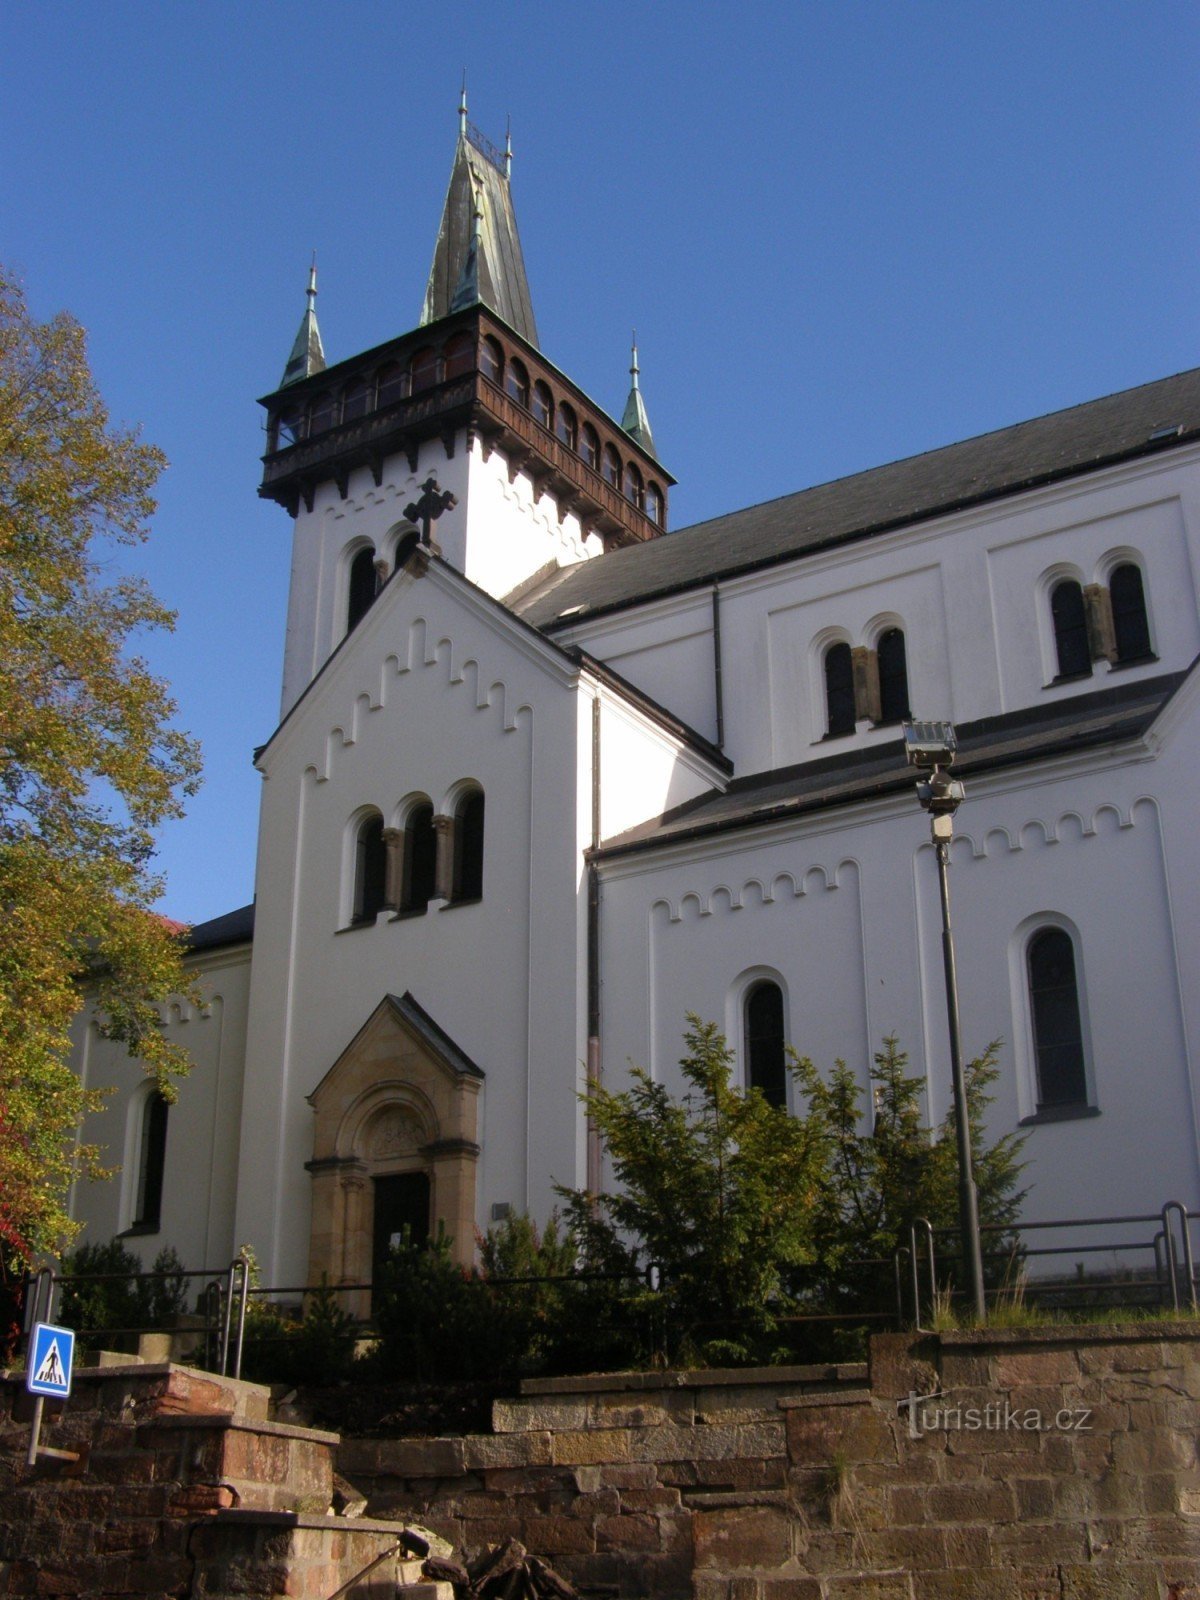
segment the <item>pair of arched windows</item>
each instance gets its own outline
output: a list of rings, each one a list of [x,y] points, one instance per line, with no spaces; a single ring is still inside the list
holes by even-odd
[[[1107,659],[1113,665],[1129,665],[1154,659],[1149,627],[1143,576],[1140,568],[1135,562],[1123,562],[1112,569],[1107,587],[1097,584],[1084,587],[1076,578],[1061,578],[1050,590],[1050,608],[1058,680],[1090,676],[1095,659]]]
[[[854,732],[857,720],[867,720],[879,726],[900,722],[910,715],[905,638],[903,630],[894,625],[880,634],[874,649],[862,648],[855,652],[847,641],[837,641],[826,648],[823,660],[827,737],[836,737]]]
[[[401,830],[386,830],[381,813],[371,812],[359,822],[354,841],[353,880],[351,899],[351,922],[355,925],[373,923],[383,909],[406,915],[425,913],[431,901],[438,898],[450,904],[468,903],[482,897],[485,803],[483,791],[475,786],[462,791],[449,817],[436,819],[432,802],[422,796],[409,804]]]

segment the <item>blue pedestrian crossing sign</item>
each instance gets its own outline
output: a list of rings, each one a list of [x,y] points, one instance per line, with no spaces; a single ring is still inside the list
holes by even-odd
[[[32,1394],[56,1398],[66,1398],[70,1395],[75,1335],[74,1331],[44,1323],[35,1323],[32,1331],[26,1374],[26,1390]]]

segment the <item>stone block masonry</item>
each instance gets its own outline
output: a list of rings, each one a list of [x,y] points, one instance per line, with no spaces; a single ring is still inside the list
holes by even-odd
[[[1182,1323],[875,1336],[868,1367],[769,1369],[754,1372],[647,1374],[527,1383],[519,1400],[496,1404],[493,1435],[452,1439],[343,1441],[337,1467],[367,1494],[373,1514],[422,1520],[470,1556],[513,1534],[585,1590],[612,1597],[691,1596],[699,1600],[1200,1600],[1200,1324]]]

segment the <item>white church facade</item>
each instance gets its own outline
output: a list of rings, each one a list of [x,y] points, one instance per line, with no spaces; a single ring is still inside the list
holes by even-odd
[[[166,1243],[194,1268],[219,1267],[250,1243],[270,1285],[365,1281],[398,1226],[444,1227],[469,1261],[476,1233],[509,1208],[547,1217],[556,1188],[606,1182],[579,1098],[589,1073],[618,1088],[633,1061],[673,1085],[687,1011],[723,1025],[742,1080],[786,1100],[782,1040],[825,1067],[844,1056],[862,1077],[883,1036],[895,1033],[926,1083],[929,1120],[943,1117],[951,1097],[935,864],[899,736],[907,714],[953,720],[967,797],[957,819],[951,876],[967,1052],[1003,1039],[990,1132],[1024,1132],[1030,1220],[1200,1206],[1200,842],[1195,824],[1200,637],[1200,370],[670,532],[670,476],[658,461],[636,378],[621,422],[605,414],[540,352],[504,161],[479,141],[464,116],[423,316],[415,331],[328,367],[310,301],[282,386],[268,398],[263,488],[295,523],[280,724],[255,759],[263,780],[254,904],[191,931],[203,1005],[170,1007],[163,1022],[195,1062],[168,1111],[129,1061],[80,1018],[79,1072],[118,1091],[88,1130],[123,1167],[115,1183],[78,1188],[72,1202],[93,1240],[121,1234],[148,1260]]]

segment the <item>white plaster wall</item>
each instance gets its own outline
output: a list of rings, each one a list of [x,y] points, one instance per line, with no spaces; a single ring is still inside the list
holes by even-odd
[[[951,876],[965,1045],[972,1054],[996,1036],[1005,1040],[991,1132],[1014,1131],[1033,1103],[1024,995],[1009,983],[1014,930],[1043,914],[1068,918],[1079,931],[1097,1117],[1028,1127],[1029,1219],[1156,1209],[1173,1196],[1194,1207],[1200,1199],[1195,1080],[1185,1030],[1197,949],[1181,900],[1194,900],[1195,879],[1180,880],[1157,794],[1176,793],[1182,765],[1194,783],[1194,762],[1182,739],[1159,763],[1115,759],[974,784],[962,811]],[[950,1097],[936,877],[923,818],[914,802],[865,808],[834,822],[817,820],[756,834],[731,835],[664,859],[634,858],[605,867],[603,884],[603,1058],[606,1083],[620,1083],[630,1058],[674,1085],[686,1010],[726,1026],[740,1055],[739,981],[760,968],[779,975],[785,987],[792,1043],[824,1068],[843,1055],[865,1084],[867,1056],[894,1030],[925,1080],[932,1119],[943,1117]],[[1188,828],[1188,871],[1197,866]]]
[[[202,1003],[199,1008],[177,1001],[161,1008],[167,1036],[186,1050],[192,1062],[191,1072],[177,1083],[178,1098],[169,1111],[160,1231],[132,1236],[124,1242],[148,1267],[163,1246],[173,1246],[188,1269],[203,1270],[226,1267],[237,1247],[233,1227],[251,960],[248,945],[209,955],[200,975]],[[148,1087],[145,1073],[121,1045],[102,1039],[89,1012],[83,1012],[74,1029],[74,1061],[86,1087],[111,1091],[101,1111],[85,1120],[82,1137],[101,1146],[103,1164],[119,1169],[109,1181],[76,1183],[70,1195],[70,1214],[87,1225],[80,1242],[103,1243],[123,1232],[132,1221],[136,1198],[137,1143],[141,1105]],[[197,970],[198,957],[188,964]]]
[[[481,1222],[497,1200],[545,1214],[553,1201],[552,1181],[576,1182],[576,1091],[583,1046],[577,1019],[579,848],[572,751],[576,741],[575,669],[522,630],[497,622],[493,608],[436,567],[420,580],[403,574],[390,585],[265,754],[251,1035],[238,1204],[238,1236],[251,1242],[274,1281],[299,1281],[307,1263],[312,1113],[305,1100],[385,992],[410,992],[485,1072],[478,1191]],[[405,797],[421,791],[439,808],[450,787],[470,777],[487,795],[482,902],[348,930],[340,927],[342,844],[348,821],[363,805],[375,805],[389,822]]]
[[[601,705],[601,775],[600,838],[608,838],[726,783],[725,773],[717,765],[694,752],[608,686],[597,686]]]
[[[445,559],[492,596],[501,599],[546,566],[566,566],[600,553],[603,545],[595,534],[584,537],[577,515],[569,512],[560,519],[557,499],[549,493],[540,493],[528,474],[518,471],[511,479],[507,457],[497,448],[485,455],[483,441],[475,440],[470,451],[468,515],[462,529],[463,543],[450,543],[439,534]]]

